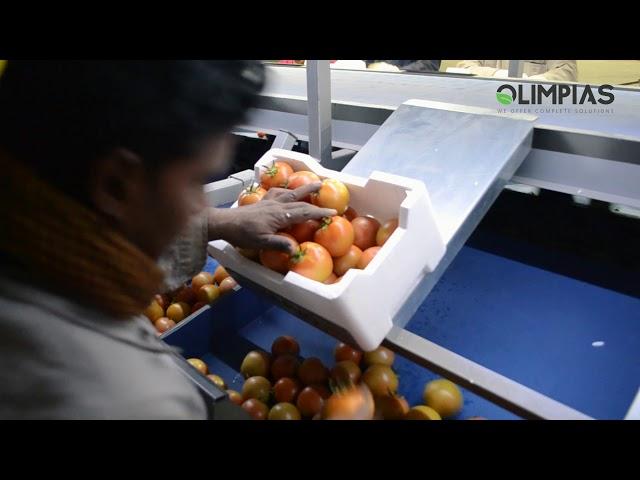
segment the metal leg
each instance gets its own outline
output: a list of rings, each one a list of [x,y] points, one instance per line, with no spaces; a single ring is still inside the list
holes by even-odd
[[[523,69],[524,65],[522,61],[520,60],[510,60],[509,62],[508,75],[509,77],[514,78],[522,78],[523,74]]]
[[[329,60],[311,60],[307,62],[307,95],[309,130],[309,149],[310,155],[322,162],[329,161],[331,157],[331,97]]]

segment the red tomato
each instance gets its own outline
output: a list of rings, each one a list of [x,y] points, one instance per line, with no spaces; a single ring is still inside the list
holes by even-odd
[[[351,221],[355,218],[359,216],[355,209],[354,209],[350,206],[349,206],[343,215],[347,220]]]
[[[344,343],[339,343],[336,347],[334,351],[334,357],[337,362],[348,361],[353,361],[356,365],[360,365],[363,356],[363,352],[348,345]]]
[[[338,362],[332,369],[330,373],[332,381],[339,386],[357,384],[361,378],[362,372],[358,365],[352,361],[348,360]]]
[[[393,233],[398,226],[398,219],[393,219],[385,222],[378,230],[376,236],[376,242],[378,246],[382,246],[388,239]]]
[[[365,250],[362,254],[359,261],[358,260],[357,268],[361,269],[365,269],[379,251],[381,247],[375,246],[377,247],[372,247]]]
[[[354,231],[350,222],[341,216],[336,216],[324,219],[320,228],[315,232],[314,239],[315,242],[325,247],[332,257],[340,257],[348,253],[354,239]]]
[[[196,302],[196,294],[197,290],[193,290],[192,288],[187,286],[183,286],[178,290],[174,296],[174,302],[184,302],[188,304],[192,304]]]
[[[305,242],[300,245],[298,252],[292,256],[289,262],[289,266],[290,270],[313,280],[323,282],[331,275],[333,268],[333,263],[330,253],[322,246],[313,242]]]
[[[253,204],[259,202],[267,194],[267,190],[256,184],[254,184],[241,192],[238,199],[238,206],[243,206]]]
[[[309,357],[303,361],[298,370],[298,377],[302,383],[306,385],[317,384],[322,384],[327,381],[329,372],[320,359],[313,357]]]
[[[298,343],[294,337],[285,335],[286,336],[281,336],[275,339],[271,347],[271,351],[274,358],[281,355],[287,354],[291,355],[296,356],[300,353],[300,348]]]
[[[353,268],[357,268],[357,265],[363,253],[361,249],[352,244],[347,253],[342,256],[333,259],[334,265],[334,273],[338,276],[343,276],[349,269]]]
[[[289,253],[276,250],[261,250],[259,255],[260,257],[260,261],[264,266],[280,273],[285,274],[289,269],[290,257]],[[285,233],[276,233],[289,239],[297,250],[299,246],[298,243],[293,236]]]
[[[249,399],[242,403],[241,407],[255,420],[266,420],[269,410],[266,404],[256,399]]]
[[[271,167],[264,166],[264,171],[261,175],[260,180],[260,186],[264,189],[268,190],[273,187],[286,188],[290,175],[293,174],[293,170],[291,166],[285,162],[275,161]]]
[[[193,305],[192,312],[194,312],[198,310],[207,305],[206,303],[202,302],[197,302]]]
[[[276,402],[282,402],[295,403],[299,393],[300,393],[301,387],[300,383],[295,379],[284,377],[278,380],[275,384],[273,389]]]
[[[354,245],[358,246],[363,251],[371,247],[376,246],[376,237],[380,224],[374,217],[358,217],[351,221],[354,231]]]
[[[163,310],[166,310],[171,303],[171,299],[169,295],[165,294],[158,294],[153,297],[158,304]]]
[[[313,241],[315,232],[321,227],[321,222],[312,218],[301,223],[292,226],[287,232],[293,236],[299,243],[303,243],[309,241]]]
[[[296,405],[303,417],[312,417],[321,412],[325,401],[318,391],[311,387],[306,387],[299,393],[297,400]]]
[[[274,382],[284,377],[293,378],[295,377],[300,363],[298,359],[294,356],[289,354],[279,355],[272,363],[270,371]]]
[[[314,205],[325,208],[335,209],[339,215],[342,215],[347,209],[350,198],[349,192],[346,186],[338,180],[334,179],[325,179],[319,191],[311,195],[311,200]]]

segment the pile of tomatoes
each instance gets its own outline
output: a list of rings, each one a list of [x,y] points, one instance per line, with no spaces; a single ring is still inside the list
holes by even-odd
[[[311,171],[294,171],[287,162],[276,161],[261,174],[260,185],[255,184],[241,192],[237,202],[239,207],[260,202],[271,187],[294,189],[311,183],[322,182],[319,191],[310,195],[304,200],[317,206],[336,210],[338,215],[320,220],[309,219],[278,233],[292,244],[296,253],[292,254],[274,250],[255,250],[238,249],[245,257],[258,261],[266,267],[283,274],[292,271],[316,281],[331,284],[338,282],[349,269],[365,269],[398,226],[398,219],[390,219],[381,224],[378,220],[371,216],[361,216],[349,205],[350,193],[345,184],[336,179],[328,178],[323,180]]]
[[[147,317],[154,325],[158,333],[163,333],[171,328],[194,312],[205,306],[213,303],[222,295],[234,289],[237,283],[222,266],[218,266],[214,273],[201,272],[194,276],[191,281],[172,292],[156,295],[144,312]]]
[[[240,392],[233,390],[227,390],[230,400],[243,408],[253,419],[260,420],[342,419],[415,420],[438,420],[456,415],[462,408],[463,400],[461,390],[453,383],[443,378],[426,383],[423,395],[423,404],[410,407],[406,399],[398,394],[399,380],[393,368],[395,356],[392,351],[382,346],[370,352],[363,352],[344,343],[338,343],[333,352],[335,363],[331,368],[324,365],[320,359],[313,357],[302,359],[298,342],[292,336],[280,336],[273,342],[270,353],[258,350],[250,351],[245,357],[239,369],[245,380]],[[223,379],[209,373],[207,366],[201,359],[191,358],[189,362],[222,389],[228,388]]]

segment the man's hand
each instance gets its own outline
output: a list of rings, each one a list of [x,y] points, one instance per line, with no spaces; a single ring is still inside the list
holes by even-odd
[[[286,238],[275,234],[275,233],[295,224],[311,219],[318,219],[329,216],[334,216],[338,213],[332,209],[320,208],[300,200],[319,190],[321,182],[300,187],[294,190],[275,188],[270,189],[262,200],[254,204],[232,209],[222,209],[210,208],[208,216],[209,232],[209,240],[223,239],[235,246],[251,249],[273,249],[294,253],[292,245]]]

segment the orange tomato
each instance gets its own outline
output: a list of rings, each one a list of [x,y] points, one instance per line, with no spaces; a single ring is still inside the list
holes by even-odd
[[[325,208],[335,209],[339,215],[344,214],[347,209],[350,198],[349,192],[347,188],[343,183],[336,179],[325,179],[319,191],[311,195],[311,200],[314,205]]]
[[[293,190],[302,186],[307,185],[313,183],[317,183],[321,181],[319,177],[315,173],[308,171],[297,171],[289,176],[288,181],[287,188]],[[308,196],[301,201],[305,201],[310,202],[311,198]]]
[[[289,253],[276,250],[261,250],[259,255],[260,261],[264,266],[268,268],[283,274],[286,274],[289,269],[290,257]],[[286,233],[276,233],[289,239],[296,249],[300,246],[294,237]]]
[[[300,245],[298,252],[291,257],[289,263],[290,270],[313,280],[323,282],[331,275],[333,268],[333,262],[330,254],[323,246],[313,242],[305,242]]]
[[[273,187],[286,188],[290,175],[293,174],[293,169],[289,164],[279,161],[275,161],[271,167],[265,166],[263,167],[264,171],[261,175],[260,180],[260,185],[263,189],[268,190]]]
[[[321,227],[314,233],[314,241],[327,249],[332,257],[339,257],[346,254],[353,243],[354,235],[353,227],[349,221],[340,216],[324,218]]]
[[[337,258],[334,258],[334,272],[337,276],[341,276],[345,274],[349,269],[353,268],[357,268],[358,263],[363,253],[361,249],[354,245],[351,246],[346,254]]]
[[[267,190],[256,184],[254,184],[249,187],[243,190],[240,194],[238,198],[238,206],[242,206],[254,204],[260,201],[267,194]]]
[[[365,250],[362,254],[359,261],[358,260],[357,268],[362,269],[366,268],[367,266],[379,251],[381,247],[375,246],[377,247],[372,247]]]

